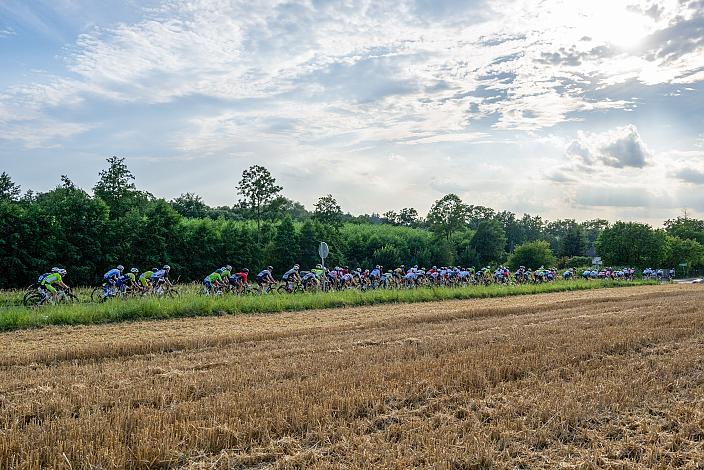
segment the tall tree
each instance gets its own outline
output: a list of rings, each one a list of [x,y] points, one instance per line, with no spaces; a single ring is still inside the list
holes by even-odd
[[[497,220],[491,219],[481,221],[478,225],[477,230],[470,243],[470,248],[476,251],[479,263],[483,265],[503,260],[505,254],[504,249],[506,241],[506,237],[502,225]]]
[[[467,215],[467,207],[456,194],[448,194],[434,203],[428,214],[427,221],[431,230],[448,241],[453,233],[463,228]]]
[[[135,177],[128,168],[123,157],[112,156],[107,158],[108,168],[99,172],[99,180],[93,188],[95,195],[105,201],[110,210],[110,219],[117,219],[125,215],[128,210],[136,205],[140,202],[146,202],[147,194],[138,192],[134,183]]]
[[[315,209],[312,216],[321,223],[337,228],[341,225],[342,213],[341,208],[335,199],[331,194],[329,194],[319,198],[315,205]]]
[[[398,224],[404,226],[408,227],[412,227],[417,226],[420,222],[420,218],[416,209],[414,208],[402,208],[398,215]]]
[[[244,198],[239,202],[250,211],[257,224],[257,237],[258,243],[261,243],[261,223],[266,211],[267,207],[282,190],[283,188],[275,184],[276,180],[265,167],[258,165],[254,165],[243,171],[242,177],[237,186],[237,192]]]
[[[7,173],[3,171],[0,175],[0,200],[17,201],[19,198],[21,190],[20,186],[14,183],[11,178]]]

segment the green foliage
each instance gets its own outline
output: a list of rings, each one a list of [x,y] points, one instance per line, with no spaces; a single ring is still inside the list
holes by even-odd
[[[244,208],[248,209],[250,213],[257,222],[257,231],[258,241],[261,242],[261,223],[268,209],[270,204],[283,188],[275,184],[276,180],[265,167],[258,165],[254,165],[243,171],[242,177],[237,186],[237,192],[244,198],[239,202]]]
[[[125,158],[115,156],[107,158],[109,165],[108,169],[100,171],[99,176],[99,180],[93,189],[95,196],[105,201],[110,211],[110,218],[117,219],[125,215],[128,210],[133,207],[142,203],[152,197],[147,193],[137,191],[134,182],[135,177],[128,168],[125,162]]]
[[[606,264],[624,266],[652,267],[657,266],[664,260],[666,241],[664,231],[652,229],[649,225],[631,222],[617,222],[611,227],[604,230],[596,241],[595,245],[597,252],[603,259]]]
[[[210,210],[201,197],[193,193],[184,193],[170,202],[172,206],[181,216],[191,218],[207,218],[210,214]]]
[[[339,205],[335,199],[331,194],[319,198],[315,205],[315,209],[313,215],[314,218],[322,224],[338,227],[341,225],[342,211]]]
[[[549,243],[543,240],[536,240],[538,241],[526,242],[516,247],[515,251],[510,256],[508,262],[508,266],[514,270],[521,266],[532,269],[536,269],[540,267],[544,267],[548,268],[554,266],[556,261]]]
[[[294,226],[292,218],[287,215],[283,219],[277,228],[273,243],[272,253],[270,261],[275,273],[282,273],[288,270],[298,262],[298,258],[299,238]]]
[[[565,267],[570,268],[575,268],[592,266],[592,258],[583,256],[575,256],[570,258],[569,258],[565,264]]]
[[[504,248],[506,243],[506,236],[502,226],[499,221],[492,219],[484,220],[478,223],[477,230],[470,243],[470,248],[476,252],[477,260],[477,266],[482,266],[503,260],[505,256]]]
[[[17,201],[19,198],[21,190],[20,186],[19,186],[12,181],[10,177],[7,173],[3,171],[0,175],[0,201]]]
[[[453,233],[459,230],[464,226],[467,215],[467,207],[456,194],[448,194],[439,200],[435,201],[428,214],[427,221],[431,230],[435,233],[449,240]]]
[[[696,268],[704,266],[704,246],[696,240],[690,239],[684,239],[668,235],[666,237],[666,247],[664,259],[664,265],[670,267],[679,269],[680,263],[687,263],[687,268]]]
[[[666,231],[671,235],[683,239],[695,240],[704,246],[704,220],[694,219],[686,217],[679,217],[675,219],[668,220],[664,223]]]
[[[585,232],[583,227],[573,221],[569,221],[568,225],[565,228],[558,242],[558,255],[563,257],[582,256],[585,254],[587,243]]]

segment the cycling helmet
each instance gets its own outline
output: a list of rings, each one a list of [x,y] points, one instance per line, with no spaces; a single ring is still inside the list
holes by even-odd
[[[267,269],[267,270],[272,271],[273,271],[273,267],[272,266],[268,266]]]
[[[295,264],[293,268],[296,270],[299,270],[300,268],[301,267],[297,264]]]
[[[322,265],[321,264],[317,264],[316,267],[318,269],[322,268]]]
[[[166,271],[169,271],[171,269],[169,265],[164,265],[162,269]]]
[[[60,272],[61,269],[57,267],[52,267],[51,271],[52,273],[56,273]]]
[[[231,265],[226,265],[225,268],[227,271],[232,271],[232,269],[233,269]]]
[[[135,274],[138,273],[139,273],[139,269],[135,267],[131,268],[130,272]]]
[[[244,268],[242,271],[242,272],[247,273],[249,273],[249,269],[248,268]]]
[[[59,269],[58,273],[63,276],[67,274],[67,271],[64,269]]]
[[[122,272],[125,269],[123,265],[119,265],[118,264],[117,269]]]

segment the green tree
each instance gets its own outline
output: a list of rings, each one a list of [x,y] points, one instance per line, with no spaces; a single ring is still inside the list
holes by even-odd
[[[109,166],[106,170],[99,171],[99,180],[93,188],[95,195],[105,201],[110,210],[110,218],[117,219],[123,216],[131,208],[137,205],[144,205],[149,197],[147,193],[139,192],[136,188],[134,182],[135,177],[128,168],[125,162],[125,158],[114,156],[107,158]]]
[[[604,230],[600,235],[595,244],[597,254],[601,256],[606,264],[624,266],[632,266],[641,268],[657,266],[662,262],[665,254],[665,232],[661,230],[654,230],[648,225],[639,223],[619,221],[611,227]]]
[[[691,239],[683,239],[669,235],[666,235],[666,254],[664,258],[664,262],[665,266],[678,269],[681,263],[686,263],[688,268],[697,268],[704,265],[704,246],[695,240]]]
[[[298,261],[298,235],[296,231],[291,217],[287,214],[278,226],[274,237],[273,244],[271,263],[277,273],[283,273],[292,267]]]
[[[300,261],[302,266],[311,267],[321,262],[318,254],[318,249],[320,242],[318,235],[317,222],[310,220],[306,220],[301,227],[299,237],[299,251]]]
[[[687,217],[676,217],[678,218],[668,220],[664,223],[666,231],[671,235],[683,239],[695,240],[701,244],[704,244],[704,220],[695,219]]]
[[[549,242],[542,240],[537,240],[524,243],[516,247],[514,251],[509,257],[508,264],[511,269],[516,269],[521,266],[524,266],[531,269],[535,269],[542,266],[547,267],[554,266],[556,261],[550,246]]]
[[[558,242],[558,254],[562,257],[583,256],[585,253],[587,245],[585,233],[582,226],[573,221],[570,221]]]
[[[315,209],[312,216],[321,223],[334,227],[339,228],[341,224],[342,215],[343,215],[341,208],[335,199],[331,194],[329,194],[319,198],[315,205]]]
[[[196,218],[204,218],[209,216],[210,209],[199,195],[187,192],[170,201],[171,206],[183,217]]]
[[[477,230],[470,243],[470,248],[476,252],[479,264],[484,265],[503,260],[505,254],[504,249],[506,242],[506,236],[500,222],[493,219],[483,220],[477,225]]]
[[[453,233],[463,228],[466,220],[467,212],[467,207],[456,194],[449,194],[435,202],[428,213],[427,220],[431,230],[448,241]]]
[[[19,198],[21,190],[20,186],[14,183],[10,177],[7,173],[3,171],[0,175],[0,200],[17,201]]]
[[[255,220],[257,224],[257,241],[261,244],[261,223],[269,205],[282,190],[283,188],[275,184],[276,180],[265,167],[258,165],[254,165],[243,171],[242,177],[237,186],[237,193],[243,197],[239,204],[248,209]]]

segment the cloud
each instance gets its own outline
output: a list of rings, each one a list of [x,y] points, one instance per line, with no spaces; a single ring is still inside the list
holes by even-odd
[[[684,182],[699,185],[704,185],[704,171],[689,167],[685,167],[675,172],[674,175],[679,179]]]
[[[645,187],[635,186],[621,187],[599,186],[581,186],[576,189],[575,203],[582,206],[601,207],[628,207],[626,208],[636,207],[671,208],[677,207],[676,202],[668,194],[655,194]]]
[[[568,155],[579,158],[584,164],[591,165],[596,163],[615,168],[644,168],[652,154],[640,136],[635,126],[628,125],[600,134],[580,132],[578,138],[572,141],[566,149]]]
[[[14,29],[10,28],[9,27],[5,28],[0,27],[0,39],[10,37],[16,35],[16,33]]]

